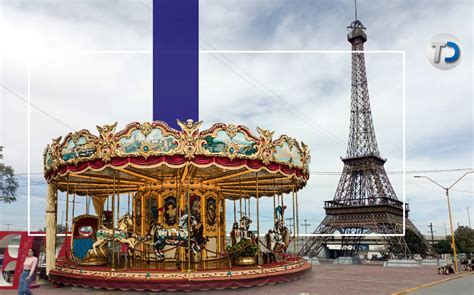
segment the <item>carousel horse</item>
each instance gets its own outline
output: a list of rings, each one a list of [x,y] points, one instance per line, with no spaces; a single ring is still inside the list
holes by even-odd
[[[276,261],[275,253],[285,253],[288,246],[290,242],[290,232],[286,226],[283,221],[277,220],[275,223],[275,228],[270,230],[265,236],[266,246],[266,253],[267,259],[271,262]]]
[[[241,241],[242,239],[242,233],[237,222],[234,222],[232,228],[231,233],[230,231],[231,244],[234,245]]]
[[[236,222],[234,222],[233,227],[233,228],[230,234],[232,246],[238,243],[242,240],[253,240],[255,239],[254,234],[249,230],[250,224],[253,222],[248,217],[244,215],[240,220],[240,225]]]
[[[102,256],[106,256],[106,252],[104,250],[104,246],[110,241],[114,240],[122,244],[126,244],[128,247],[133,249],[138,242],[136,238],[130,236],[131,230],[130,230],[133,226],[132,216],[127,213],[117,220],[117,227],[115,230],[115,237],[113,229],[108,228],[102,225],[101,229],[98,230],[96,235],[97,239],[93,244],[91,250],[88,250],[93,253],[97,258],[99,255],[98,248]]]
[[[151,229],[150,234],[153,238],[153,245],[155,250],[155,254],[158,260],[164,260],[164,253],[163,251],[166,245],[169,245],[188,248],[188,237],[191,243],[191,249],[194,254],[200,252],[202,247],[207,241],[203,234],[203,227],[194,216],[191,215],[190,226],[191,224],[190,239],[188,235],[188,215],[184,214],[179,220],[179,225],[178,229],[173,228],[167,229],[156,223]],[[177,250],[175,254],[179,254]]]
[[[277,241],[278,239],[276,232],[272,229],[271,228],[265,236],[265,247],[261,247],[261,251],[267,263],[275,262],[276,260],[275,252],[272,250],[276,248]]]
[[[283,250],[285,252],[289,245],[290,241],[290,232],[288,228],[286,226],[283,221],[278,221],[275,227],[276,227],[277,231],[281,238],[281,241],[283,244],[284,245]]]

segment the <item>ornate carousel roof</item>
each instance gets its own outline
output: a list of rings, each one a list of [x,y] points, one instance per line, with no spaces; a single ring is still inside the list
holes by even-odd
[[[191,177],[192,181],[218,185],[224,193],[233,194],[237,186],[240,191],[252,195],[258,183],[261,195],[272,195],[276,189],[280,192],[290,192],[304,186],[309,177],[308,168],[310,157],[308,146],[283,134],[277,139],[273,139],[274,132],[258,128],[258,135],[254,134],[245,126],[220,123],[214,124],[211,128],[199,131],[202,121],[196,122],[189,120],[184,122],[178,121],[181,130],[172,129],[165,122],[159,121],[140,123],[130,123],[123,130],[115,132],[117,124],[97,126],[100,135],[96,136],[84,129],[53,140],[44,150],[44,173],[47,181],[55,183],[60,190],[73,190],[79,194],[108,194],[111,184],[118,184],[119,192],[136,191],[138,186],[159,184],[166,180],[183,180],[185,176]]]

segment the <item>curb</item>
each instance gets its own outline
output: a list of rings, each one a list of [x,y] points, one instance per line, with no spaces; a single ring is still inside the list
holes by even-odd
[[[463,274],[457,275],[452,277],[437,281],[429,283],[424,284],[417,286],[392,293],[391,295],[400,295],[407,294],[414,291],[443,283],[449,281],[467,276],[472,275],[474,275],[474,273],[472,272],[468,272]]]

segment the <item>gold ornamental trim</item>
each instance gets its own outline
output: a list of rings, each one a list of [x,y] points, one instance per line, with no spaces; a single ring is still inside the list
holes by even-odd
[[[43,153],[44,170],[45,176],[53,172],[57,172],[60,167],[98,160],[108,163],[112,158],[139,157],[147,158],[151,156],[169,156],[180,155],[191,161],[198,155],[224,157],[231,159],[240,159],[259,160],[266,164],[272,163],[286,165],[291,168],[297,168],[307,176],[310,159],[310,155],[308,146],[286,135],[281,135],[278,139],[273,140],[274,131],[270,131],[262,128],[257,128],[258,135],[253,134],[246,126],[220,123],[215,124],[208,129],[200,131],[202,121],[195,122],[191,120],[183,121],[177,120],[181,130],[173,129],[164,122],[158,121],[140,123],[136,122],[130,123],[122,130],[115,132],[118,123],[109,125],[97,126],[98,136],[84,129],[52,140],[52,143],[47,145]]]

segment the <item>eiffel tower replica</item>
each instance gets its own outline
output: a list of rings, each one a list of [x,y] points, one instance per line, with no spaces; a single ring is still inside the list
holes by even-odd
[[[403,219],[405,218],[407,232],[405,236],[398,236],[384,237],[385,249],[398,258],[410,258],[412,254],[406,242],[410,234],[410,240],[418,239],[426,250],[420,255],[435,254],[422,235],[408,218],[409,206],[405,203],[405,214],[403,210],[404,203],[398,200],[384,168],[385,159],[381,157],[378,149],[371,112],[364,54],[364,44],[367,40],[364,25],[358,20],[356,12],[356,19],[347,27],[349,31],[347,37],[352,46],[352,50],[358,53],[352,53],[351,104],[350,129],[347,156],[343,159],[344,167],[333,201],[325,201],[324,206],[326,217],[313,234],[330,234],[337,233],[349,235],[382,234],[403,234]],[[300,251],[301,256],[315,257],[332,236],[318,236],[309,238]],[[342,248],[343,256],[357,258],[363,236],[342,236]]]

